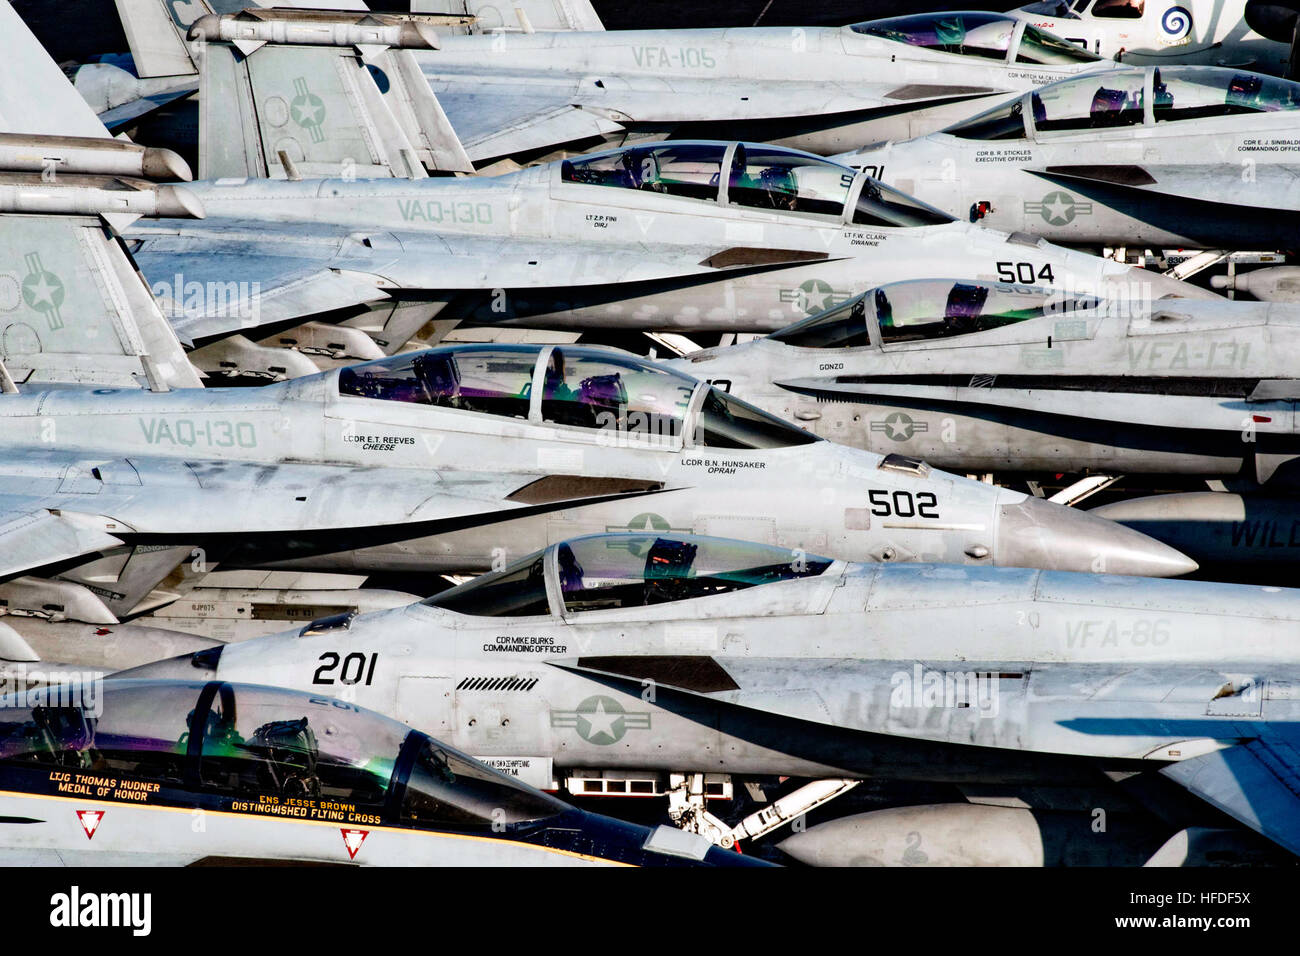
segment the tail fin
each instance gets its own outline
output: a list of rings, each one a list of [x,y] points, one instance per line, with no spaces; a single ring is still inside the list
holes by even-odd
[[[109,134],[94,112],[76,91],[9,3],[0,1],[0,35],[4,35],[4,55],[0,57],[0,132],[108,138]]]
[[[103,218],[94,216],[0,214],[0,361],[20,389],[27,383],[58,383],[120,387],[202,387],[202,383],[121,240]]]
[[[199,155],[200,178],[422,177],[426,170],[473,172],[473,167],[411,53],[411,49],[436,47],[437,37],[427,25],[406,20],[341,15],[326,37],[322,35],[319,16],[309,21],[278,11],[266,14],[203,18],[191,27],[191,35],[202,42]]]
[[[198,73],[186,41],[186,32],[193,21],[214,11],[204,0],[116,0],[116,6],[131,52],[136,74],[140,78],[189,75]]]

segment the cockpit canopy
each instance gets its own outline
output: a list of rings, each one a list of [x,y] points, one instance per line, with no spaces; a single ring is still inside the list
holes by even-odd
[[[809,153],[761,144],[687,141],[630,147],[564,161],[561,165],[561,182],[641,190],[763,209],[841,217],[855,176],[854,170]]]
[[[523,558],[499,572],[487,574],[425,600],[424,604],[474,616],[523,616],[645,606],[745,589],[761,584],[820,575],[833,561],[792,549],[715,537],[648,532],[597,535],[563,542]]]
[[[1018,43],[1014,35],[1021,21],[1005,14],[966,11],[907,15],[852,24],[849,30],[935,51],[1004,62],[1043,65],[1056,65],[1095,62],[1100,58],[1072,43],[1026,23]]]
[[[689,428],[693,443],[711,447],[745,449],[783,447],[810,443],[820,439],[799,428],[687,376],[646,359],[613,350],[574,346],[464,345],[407,353],[344,368],[339,373],[339,393],[346,396],[433,406],[528,420],[535,423],[603,430],[625,436],[632,435],[669,446],[681,443]]]
[[[57,684],[0,698],[0,766],[12,769],[47,768],[93,774],[127,797],[112,792],[111,799],[137,799],[152,784],[167,791],[173,805],[187,793],[242,800],[265,798],[294,799],[310,814],[343,805],[389,816],[391,821],[437,829],[490,827],[494,820],[516,823],[556,816],[570,808],[392,719],[332,698],[285,689],[211,681],[110,680],[101,684]]]
[[[1097,307],[1101,301],[1097,297],[1071,295],[1045,288],[970,280],[926,280],[906,281],[883,285],[769,335],[772,339],[797,347],[820,349],[883,346],[956,336],[994,329],[1049,314],[1058,315]]]
[[[1087,74],[1050,84],[948,128],[945,132],[962,138],[984,140],[1031,138],[1035,133],[1134,126],[1208,117],[1285,111],[1300,108],[1300,83],[1235,69],[1198,66],[1175,66],[1154,68],[1134,68]]]
[[[872,179],[862,177],[862,187],[856,188],[859,175],[851,168],[808,153],[763,144],[686,141],[638,146],[562,161],[560,182],[650,191],[759,210],[831,217],[863,225],[894,227],[924,226],[953,222],[953,217]],[[848,206],[856,190],[857,200]]]

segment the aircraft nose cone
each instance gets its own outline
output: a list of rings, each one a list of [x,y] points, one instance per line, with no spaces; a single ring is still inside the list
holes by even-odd
[[[1198,564],[1181,552],[1145,534],[1087,513],[1032,497],[1026,497],[1022,502],[1000,506],[999,512],[996,563],[1002,565],[1069,571],[1159,577],[1171,577],[1192,573]]]
[[[226,645],[217,645],[202,650],[156,661],[118,672],[111,676],[119,678],[162,680],[206,680],[216,678],[221,654]]]

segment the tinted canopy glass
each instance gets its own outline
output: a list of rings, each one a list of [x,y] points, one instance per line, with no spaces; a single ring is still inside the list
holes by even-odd
[[[1044,65],[1060,65],[1100,61],[1100,57],[1096,56],[1077,44],[1028,24],[1021,39],[1015,58],[1015,62]]]
[[[877,180],[868,178],[864,183],[857,202],[852,220],[855,224],[894,227],[910,227],[942,224],[955,221],[952,216],[924,203]]]
[[[571,809],[566,804],[542,792],[528,787],[432,739],[424,737],[408,778],[401,811],[404,822],[427,828],[486,829],[495,825],[515,825],[554,817]]]
[[[807,348],[838,348],[861,347],[869,345],[869,338],[866,316],[866,299],[862,296],[857,296],[847,302],[806,318],[772,334],[768,337],[792,346]]]
[[[633,147],[583,158],[562,161],[561,180],[565,182],[644,190],[685,197],[716,201],[719,190],[723,160],[727,147],[726,143],[695,143],[686,142],[649,146]]]
[[[532,377],[539,350],[533,346],[471,346],[440,348],[395,356],[341,369],[339,377],[339,394],[384,400],[430,405],[523,418],[528,416]]]
[[[682,434],[683,420],[698,381],[630,356],[626,358],[595,350],[555,347],[550,354],[543,378],[542,416],[545,421],[582,427],[612,429],[627,433],[673,438]]]
[[[942,132],[965,139],[982,140],[1013,140],[1027,138],[1022,98],[1018,98],[978,114],[971,118],[947,128]]]
[[[741,143],[736,146],[730,172],[728,192],[729,203],[756,208],[841,216],[855,175],[852,169],[812,155],[761,145]]]
[[[883,286],[864,294],[868,310],[875,315],[883,345],[961,335],[993,329],[1049,314],[1060,314],[1097,307],[1098,299],[1088,296],[1069,296],[1049,289],[973,281],[935,280],[918,280]]]
[[[1161,122],[1250,113],[1286,111],[1300,109],[1300,83],[1243,71],[1208,67],[1155,68],[1153,82],[1153,109],[1156,122]]]
[[[372,804],[383,801],[400,747],[411,729],[386,717],[326,698],[277,688],[198,682],[121,681],[105,682],[100,697],[65,698],[33,706],[5,706],[0,717],[0,761],[51,765],[179,785],[187,783],[187,772],[198,760],[199,781],[188,775],[188,785],[221,793],[331,799]]]
[[[1091,15],[1098,18],[1117,19],[1140,19],[1143,15],[1145,7],[1145,0],[1098,0],[1092,6]]]
[[[856,32],[938,51],[962,55],[1001,60],[1005,59],[1017,21],[1011,17],[992,13],[961,12],[924,14],[896,17],[853,24],[850,28]]]
[[[832,560],[769,545],[698,536],[618,534],[578,539],[557,545],[558,580],[567,612],[652,605],[738,590],[765,583],[819,575],[829,566]]]
[[[538,552],[514,562],[501,571],[484,574],[460,585],[425,599],[422,603],[428,606],[444,608],[457,613],[478,616],[532,616],[548,614],[550,610],[546,590],[544,553]]]
[[[753,449],[787,447],[808,444],[821,440],[817,436],[710,386],[702,402],[694,435],[696,444],[707,447],[739,449]]]
[[[1090,74],[1049,85],[1031,94],[1035,127],[1040,132],[1140,125],[1144,122],[1144,98],[1145,70],[1137,69]]]

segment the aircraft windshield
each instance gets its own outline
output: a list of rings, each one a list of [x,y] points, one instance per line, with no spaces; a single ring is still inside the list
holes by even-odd
[[[1018,98],[983,112],[947,128],[943,132],[960,138],[978,140],[1010,140],[1027,138],[1022,99]]]
[[[482,828],[531,822],[558,816],[570,809],[565,803],[540,791],[526,787],[506,776],[434,740],[421,736],[423,740],[410,773],[402,803],[403,821],[422,827]]]
[[[797,347],[818,349],[864,347],[870,345],[866,316],[866,298],[862,294],[846,302],[811,316],[771,334],[769,338]]]
[[[1099,0],[1092,6],[1091,13],[1092,17],[1123,19],[1139,19],[1143,16],[1145,4],[1144,0]]]
[[[695,430],[695,444],[717,448],[752,449],[786,447],[808,444],[821,440],[817,436],[715,388],[710,387],[704,398]]]
[[[856,224],[892,227],[910,227],[943,224],[955,221],[952,216],[924,203],[877,180],[868,178],[865,182],[859,195],[852,222]]]
[[[1108,128],[1144,124],[1144,98],[1145,70],[1137,69],[1091,74],[1049,85],[1031,94],[1035,127],[1039,131]]]
[[[1045,315],[1095,308],[1099,300],[1086,296],[1065,296],[1049,289],[973,281],[917,280],[886,285],[864,294],[864,299],[875,316],[883,345],[954,336],[995,329]]]
[[[727,147],[725,143],[691,143],[687,142],[629,148],[578,159],[564,160],[561,166],[561,181],[566,182],[652,191],[666,194],[713,201],[717,200],[723,161]]]
[[[566,612],[645,606],[739,590],[766,583],[820,575],[832,560],[768,545],[706,537],[618,534],[579,539],[556,546],[560,586]]]
[[[1156,122],[1172,121],[1248,113],[1288,111],[1300,108],[1300,84],[1293,81],[1248,72],[1206,67],[1174,67],[1154,70],[1153,109]]]
[[[1074,43],[1028,24],[1022,36],[1015,58],[1015,62],[1044,65],[1062,65],[1078,63],[1098,62],[1101,58]]]
[[[344,368],[339,375],[339,394],[386,400],[430,405],[523,418],[528,416],[532,378],[539,350],[533,346],[470,346],[440,347],[426,351],[404,354]]]
[[[460,585],[427,598],[421,603],[466,615],[500,617],[545,615],[550,613],[546,589],[544,552],[538,552],[514,562],[501,571],[484,574]]]
[[[1080,5],[1086,6],[1088,0],[1075,0],[1074,9],[1064,0],[1039,0],[1041,1],[1018,8],[1022,12],[1048,16],[1054,19],[1079,19],[1078,14],[1074,11],[1080,8]]]
[[[727,199],[733,204],[756,208],[841,216],[855,175],[852,169],[815,156],[768,146],[740,143],[736,148],[731,166]]]
[[[850,28],[856,32],[942,52],[999,60],[1005,60],[1017,21],[1009,16],[979,12],[959,12],[902,16],[853,24]]]

